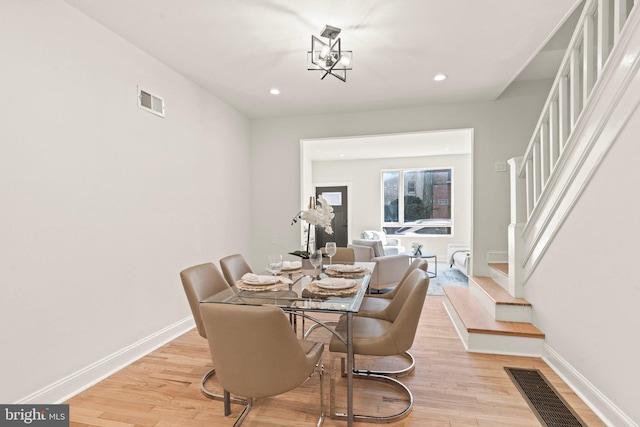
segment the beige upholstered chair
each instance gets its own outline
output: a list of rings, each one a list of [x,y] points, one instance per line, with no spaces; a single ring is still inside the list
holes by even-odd
[[[381,242],[377,240],[354,240],[348,247],[354,249],[355,255],[355,260],[359,262],[375,262],[376,266],[371,277],[369,287],[376,290],[395,286],[400,280],[409,266],[409,256],[404,254],[394,255],[384,255]]]
[[[281,394],[300,386],[316,371],[320,375],[320,416],[317,426],[321,425],[324,418],[323,387],[323,369],[321,362],[324,347],[322,343],[298,339],[283,311],[276,306],[250,306],[229,304],[201,303],[201,311],[209,344],[213,363],[217,370],[217,378],[225,389],[234,394],[247,397],[247,404],[233,426],[239,426],[253,405],[253,399]]]
[[[198,332],[203,338],[207,338],[205,329],[200,312],[200,301],[214,294],[229,288],[229,286],[217,267],[211,263],[206,263],[190,267],[180,272],[180,276],[191,310]],[[224,396],[207,390],[205,384],[208,379],[215,374],[215,367],[205,373],[201,381],[201,390],[207,396],[216,400],[223,400]],[[245,403],[244,401],[235,399],[236,403]]]
[[[402,287],[406,284],[411,273],[417,269],[427,272],[428,267],[428,263],[426,259],[416,258],[409,267],[395,288],[390,292],[382,294],[374,294],[365,296],[358,312],[356,316],[387,319],[388,315],[386,309],[397,295]],[[401,355],[408,360],[409,364],[404,368],[392,371],[373,371],[369,370],[370,373],[393,376],[398,377],[410,374],[415,368],[416,361],[412,354],[407,350]]]
[[[244,274],[253,272],[251,268],[241,254],[233,254],[220,259],[220,265],[225,279],[230,286],[234,286],[236,283]]]
[[[384,311],[382,318],[364,317],[357,315],[353,317],[352,333],[354,355],[387,356],[401,355],[412,347],[429,283],[429,278],[426,272],[420,269],[415,269],[408,277],[396,296]],[[397,414],[385,416],[363,415],[355,415],[355,420],[368,421],[390,422],[400,420],[409,414],[413,404],[413,397],[410,390],[399,381],[389,376],[354,370],[354,378],[360,378],[382,380],[396,387],[406,395],[409,401],[408,406]],[[335,414],[335,393],[334,366],[337,359],[343,359],[347,352],[346,344],[336,336],[332,336],[330,343],[331,361],[331,395],[330,406],[332,417],[343,417]],[[346,318],[342,315],[335,330],[345,335],[346,327]]]
[[[355,262],[355,252],[353,248],[336,247],[336,253],[331,259],[331,263],[351,263]],[[321,248],[322,253],[325,254],[325,249]]]
[[[385,293],[366,295],[357,314],[358,316],[371,317],[379,317],[384,316],[384,311],[395,297],[409,276],[416,268],[427,272],[428,266],[427,260],[422,258],[416,258],[409,266],[404,274],[400,279],[397,286],[394,287],[392,291]]]

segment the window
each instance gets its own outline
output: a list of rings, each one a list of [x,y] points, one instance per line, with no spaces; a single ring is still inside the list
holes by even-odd
[[[452,190],[452,169],[440,169],[434,170],[425,169],[421,170],[387,171],[382,172],[383,190],[383,228],[387,234],[452,234],[452,204],[451,200]]]

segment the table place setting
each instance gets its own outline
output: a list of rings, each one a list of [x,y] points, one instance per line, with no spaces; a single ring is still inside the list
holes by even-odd
[[[282,264],[282,271],[285,272],[289,272],[301,269],[302,265],[302,261],[283,261]]]
[[[347,278],[362,277],[367,274],[371,273],[371,271],[364,267],[356,265],[344,264],[330,264],[325,267],[325,273],[327,276],[339,278]]]
[[[361,285],[353,279],[327,277],[322,279],[313,281],[307,285],[303,292],[303,297],[315,297],[338,296],[351,296],[359,290],[361,289]]]
[[[263,291],[276,290],[280,289],[281,285],[292,285],[293,281],[283,276],[267,275],[262,275],[251,273],[245,273],[240,280],[236,282],[236,286],[241,290],[258,291]]]

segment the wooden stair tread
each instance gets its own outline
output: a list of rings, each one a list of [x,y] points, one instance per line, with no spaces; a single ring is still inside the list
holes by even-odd
[[[496,304],[526,306],[532,306],[526,299],[513,297],[499,284],[491,278],[486,276],[469,276],[469,279],[474,281]]]
[[[460,319],[469,333],[474,333],[500,335],[534,338],[544,338],[544,333],[530,323],[500,321],[496,321],[479,303],[468,288],[448,286],[444,286],[443,290],[449,300],[456,311]]]
[[[510,275],[509,274],[509,268],[508,263],[489,263],[488,265],[500,273],[506,276]]]

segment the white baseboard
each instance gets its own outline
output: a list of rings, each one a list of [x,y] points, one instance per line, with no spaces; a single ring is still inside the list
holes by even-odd
[[[508,252],[506,251],[490,251],[488,252],[487,253],[487,263],[507,263],[508,261]]]
[[[195,324],[193,318],[189,316],[149,336],[102,359],[19,400],[15,404],[61,403],[102,380],[193,328]]]
[[[639,427],[636,423],[625,414],[591,383],[574,368],[547,344],[545,343],[543,350],[543,359],[558,375],[601,419],[607,426],[616,427]]]

